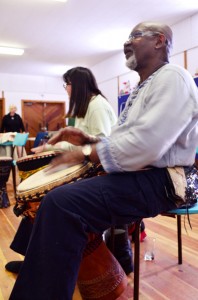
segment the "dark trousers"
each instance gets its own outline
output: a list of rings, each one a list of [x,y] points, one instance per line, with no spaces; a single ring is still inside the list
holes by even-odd
[[[113,225],[117,226],[130,223],[141,218],[153,217],[162,212],[175,208],[175,204],[168,199],[166,191],[170,191],[170,188],[165,169],[159,169],[155,168],[147,171],[112,174],[79,181],[75,183],[62,186],[51,191],[43,199],[38,211],[26,255],[24,263],[21,269],[10,297],[10,300],[71,300],[74,290],[78,275],[79,266],[82,258],[82,254],[87,242],[87,232],[103,233],[107,229]]]
[[[33,224],[33,223],[29,217],[23,217],[19,225],[18,229],[10,246],[11,249],[25,256],[25,255],[29,241],[32,232]]]

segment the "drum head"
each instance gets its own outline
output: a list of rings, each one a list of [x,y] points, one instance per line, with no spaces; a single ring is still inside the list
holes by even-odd
[[[0,159],[0,161],[12,161],[13,160],[12,157],[6,156],[1,156]]]
[[[24,157],[17,159],[17,163],[19,163],[25,161],[31,160],[38,159],[50,156],[55,156],[55,152],[53,151],[47,151],[45,152],[38,153],[36,154],[28,155]]]
[[[86,171],[92,167],[91,163],[85,164],[87,165],[80,164],[64,169],[58,171],[51,174],[46,173],[46,169],[41,170],[32,175],[20,183],[17,188],[17,195],[19,198],[34,197],[39,194],[39,195],[43,195],[53,188],[69,182],[74,181],[79,178],[80,178],[81,175],[86,173]]]
[[[46,151],[48,152],[44,152],[37,154],[29,155],[18,159],[16,163],[19,170],[20,171],[30,171],[38,169],[49,164],[52,159],[56,156],[56,153],[53,151]]]

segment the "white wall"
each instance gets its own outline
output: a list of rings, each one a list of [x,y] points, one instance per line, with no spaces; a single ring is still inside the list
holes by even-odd
[[[113,78],[99,83],[99,88],[112,106],[114,110],[116,113],[116,115],[118,110],[117,107],[117,101],[116,101],[118,93],[117,87],[118,85],[117,78],[115,77]]]
[[[68,98],[66,93],[63,87],[63,83],[62,78],[54,77],[29,76],[24,75],[6,74],[0,74],[0,97],[3,90],[4,92],[4,96],[6,100],[5,102],[6,106],[6,114],[8,111],[10,104],[15,104],[17,107],[17,113],[21,114],[21,100],[39,100],[43,101],[45,100],[52,101],[56,100],[61,101],[65,101],[66,105],[66,111],[68,107]]]
[[[3,90],[6,101],[6,112],[8,112],[8,108],[10,104],[16,104],[18,109],[18,113],[21,114],[21,100],[57,100],[66,102],[66,111],[68,108],[68,98],[62,86],[62,78],[52,77],[31,76],[3,74],[0,73],[0,97]],[[129,71],[125,64],[125,58],[123,52],[121,52],[94,66],[92,70],[96,77],[100,88],[108,99],[117,114],[118,109],[117,104],[117,99],[119,91],[122,87],[124,81],[130,80],[131,89],[138,80],[138,76],[136,72]],[[184,51],[187,51],[187,68],[193,77],[198,71],[198,13],[190,18],[172,26],[174,37],[174,43],[170,61],[171,62],[184,66]]]
[[[187,51],[187,68],[193,77],[198,71],[198,13],[190,18],[187,19],[173,26],[172,25],[174,45],[171,53],[170,62],[180,65],[185,67],[184,61],[184,51]],[[125,58],[123,52],[122,52],[96,65],[92,69],[93,73],[95,74],[98,81],[101,89],[106,95],[117,113],[117,100],[119,87],[117,86],[123,81],[130,80],[132,87],[137,82],[138,78],[137,74],[135,72],[129,71],[125,64]]]
[[[198,14],[197,14],[189,18],[178,23],[173,26],[172,27],[174,39],[173,51],[172,53],[171,62],[177,63],[183,66],[184,66],[184,51],[186,51],[186,60],[187,66],[186,66],[188,70],[191,74],[193,77],[198,71]]]
[[[132,88],[136,82],[137,82],[139,77],[137,73],[133,71],[129,71],[129,70],[125,65],[125,58],[122,52],[119,52],[121,53],[115,55],[108,59],[94,66],[92,69],[93,72],[96,77],[98,84],[99,82],[99,87],[101,90],[105,95],[117,114],[118,114],[118,105],[117,101],[120,88],[122,83],[127,80],[130,80]]]

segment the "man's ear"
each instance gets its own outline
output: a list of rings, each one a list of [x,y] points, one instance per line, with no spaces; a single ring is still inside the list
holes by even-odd
[[[166,45],[167,38],[166,38],[164,34],[159,34],[157,37],[157,39],[155,49],[161,48],[162,46]]]

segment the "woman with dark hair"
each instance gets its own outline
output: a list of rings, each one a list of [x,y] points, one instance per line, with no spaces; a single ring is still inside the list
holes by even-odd
[[[74,118],[75,122],[75,127],[82,130],[89,135],[98,136],[109,136],[111,131],[111,127],[116,123],[117,119],[111,106],[105,97],[99,89],[94,76],[89,69],[82,67],[76,67],[67,71],[63,76],[64,83],[63,86],[67,92],[69,97],[69,109],[66,117]],[[127,275],[133,271],[132,254],[131,245],[128,239],[127,225],[115,229],[114,244],[114,254],[120,263]],[[31,222],[25,216],[22,220],[15,237],[11,245],[11,249],[25,256],[26,249],[28,244],[32,226]],[[30,150],[36,153],[48,150],[73,150],[76,146],[67,142],[63,141],[53,145],[45,144]],[[10,262],[5,266],[8,271],[19,273],[18,272],[23,262]],[[110,230],[105,236],[108,245],[110,248]],[[53,138],[59,137],[59,133]],[[61,129],[61,133],[65,130],[64,129]]]
[[[66,118],[74,118],[74,127],[78,128],[91,135],[98,136],[107,136],[111,133],[111,128],[116,122],[116,117],[114,112],[111,106],[105,97],[99,89],[94,76],[92,72],[88,68],[80,67],[76,67],[67,71],[63,76],[64,83],[63,86],[68,94],[69,98],[69,109]],[[31,149],[31,151],[37,153],[48,150],[66,150],[75,148],[74,145],[64,141],[58,143],[54,145],[45,144],[35,148]]]
[[[64,85],[64,86],[68,93],[70,99],[70,103],[69,110],[67,115],[71,117],[84,118],[87,112],[90,101],[92,101],[95,97],[99,95],[104,99],[105,97],[99,89],[95,78],[93,74],[89,69],[82,67],[77,67],[69,70],[63,75]]]

